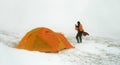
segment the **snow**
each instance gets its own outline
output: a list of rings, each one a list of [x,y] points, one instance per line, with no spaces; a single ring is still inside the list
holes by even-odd
[[[76,41],[74,37],[67,37],[67,38],[74,47],[75,45],[75,48],[63,50],[57,53],[47,53],[35,51],[30,51],[22,49],[16,49],[15,47],[18,43],[20,41],[21,37],[20,37],[15,33],[8,32],[4,31],[1,31],[0,36],[0,65],[120,65],[120,40],[112,39],[111,38],[99,37],[91,36],[83,37],[83,43],[76,43]]]

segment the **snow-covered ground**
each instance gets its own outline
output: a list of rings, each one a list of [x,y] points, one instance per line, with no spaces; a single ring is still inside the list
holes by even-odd
[[[29,51],[20,49],[16,49],[15,47],[18,43],[22,37],[18,36],[18,34],[4,31],[0,31],[0,65],[120,65],[120,40],[113,39],[109,38],[101,37],[90,36],[86,37],[83,38],[83,43],[81,44],[76,43],[76,41],[74,37],[67,37],[71,44],[75,46],[75,48],[63,50],[57,53],[46,53],[35,51]]]

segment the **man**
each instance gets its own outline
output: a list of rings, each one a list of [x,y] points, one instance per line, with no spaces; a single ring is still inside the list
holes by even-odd
[[[83,27],[82,25],[78,20],[77,25],[75,23],[75,29],[77,30],[77,34],[76,37],[77,43],[82,43],[82,39]]]

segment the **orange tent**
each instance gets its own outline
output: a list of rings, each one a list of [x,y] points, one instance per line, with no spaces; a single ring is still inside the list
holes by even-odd
[[[63,34],[59,33],[57,33],[47,28],[43,27],[39,28],[34,29],[26,34],[23,38],[19,43],[17,46],[17,48],[21,49],[25,49],[33,51],[49,52],[57,52],[63,49],[74,48],[65,37]]]

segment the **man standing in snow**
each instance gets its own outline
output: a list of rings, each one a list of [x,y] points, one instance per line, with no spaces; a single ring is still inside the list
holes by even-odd
[[[82,39],[83,27],[82,25],[78,20],[77,25],[75,23],[75,29],[77,30],[77,34],[76,37],[77,43],[82,43]]]

